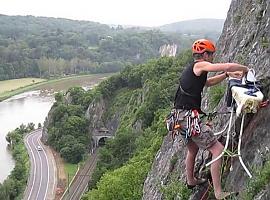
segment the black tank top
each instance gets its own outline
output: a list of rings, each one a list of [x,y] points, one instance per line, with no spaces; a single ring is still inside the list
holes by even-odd
[[[195,63],[193,63],[186,67],[182,74],[180,79],[180,83],[175,97],[174,107],[177,109],[199,109],[200,111],[201,105],[201,94],[205,85],[207,78],[207,72],[203,72],[200,76],[196,76],[193,71],[193,68]]]

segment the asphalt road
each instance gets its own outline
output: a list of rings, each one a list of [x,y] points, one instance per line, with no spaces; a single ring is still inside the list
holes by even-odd
[[[24,194],[24,200],[53,200],[55,195],[56,181],[56,170],[54,158],[51,151],[47,146],[43,145],[40,140],[42,131],[40,128],[39,130],[34,131],[29,134],[25,137],[25,144],[27,148],[31,163],[30,175],[29,175],[27,187]],[[37,146],[41,146],[41,150],[38,150]]]

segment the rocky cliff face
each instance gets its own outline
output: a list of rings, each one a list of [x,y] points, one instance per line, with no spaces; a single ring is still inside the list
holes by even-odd
[[[175,44],[169,45],[171,44],[165,44],[159,48],[159,52],[161,56],[164,56],[175,57],[177,50],[177,45]]]
[[[236,62],[247,65],[251,68],[254,68],[259,78],[262,79],[265,87],[264,94],[268,99],[269,95],[270,57],[270,0],[232,0],[230,8],[225,22],[223,31],[217,45],[218,51],[216,61],[225,62]],[[165,199],[161,189],[161,185],[167,184],[170,178],[172,173],[177,173],[179,181],[185,182],[184,170],[185,148],[181,143],[173,145],[168,135],[164,140],[162,146],[157,154],[147,178],[144,184],[144,194],[143,199],[147,200],[150,199]],[[268,119],[270,119],[270,106],[261,109],[253,116],[249,116],[248,121],[245,126],[244,135],[242,139],[242,158],[250,169],[259,169],[264,165],[266,160],[269,160],[270,138],[269,130],[270,126]],[[233,160],[233,170],[224,174],[222,179],[225,184],[225,188],[231,191],[243,191],[249,178],[241,166],[238,159]],[[254,199],[269,199],[269,185],[262,188],[260,193]],[[168,166],[172,161],[174,155],[178,156],[173,172]],[[219,121],[218,127],[222,127],[227,119],[223,118],[224,119]],[[197,190],[188,199],[199,199],[196,196]],[[200,155],[198,155],[198,161],[200,161]],[[239,199],[243,199],[240,194]]]
[[[121,113],[119,112],[113,113],[115,114],[108,119],[104,119],[106,118],[104,116],[108,108],[107,109],[108,106],[105,99],[101,97],[93,100],[90,105],[89,105],[85,115],[88,120],[89,118],[89,134],[92,136],[99,133],[100,131],[104,130],[108,131],[109,134],[114,135],[116,131],[119,124],[120,118]],[[92,148],[96,148],[93,145],[95,144],[91,144]]]
[[[117,99],[117,95],[113,96],[109,99],[102,97],[95,98],[89,105],[85,115],[88,120],[89,118],[89,131],[90,135],[95,134],[102,129],[108,130],[109,134],[114,135],[121,124],[121,119],[125,113],[130,113],[132,109],[138,107],[143,101],[143,94],[136,94],[136,91],[134,94],[130,93],[132,95],[126,95],[125,97],[125,92],[118,92],[118,96],[124,95],[124,102],[121,103],[121,100]],[[142,127],[142,123],[140,120],[133,123],[132,126],[135,132],[140,132]]]
[[[227,62],[238,62],[246,65],[255,70],[259,79],[261,80],[264,85],[264,93],[266,98],[269,98],[270,55],[270,0],[249,0],[239,1],[233,0],[230,7],[227,18],[225,22],[223,31],[218,43],[218,49],[220,49],[218,57],[220,61]],[[241,151],[243,160],[247,163],[248,166],[254,170],[259,169],[264,165],[266,160],[269,160],[270,136],[269,131],[270,126],[268,120],[270,116],[270,108],[268,107],[260,109],[255,115],[249,117],[249,122],[245,128],[243,138],[242,137],[243,143]],[[233,171],[229,173],[227,177],[224,177],[226,188],[236,191],[243,191],[249,178],[244,171],[237,159],[233,164]],[[268,195],[267,186],[255,199],[268,199],[269,193]]]
[[[222,33],[217,45],[218,53],[218,60],[222,62],[237,62],[248,65],[250,67],[255,69],[259,77],[264,77],[270,75],[270,56],[269,58],[270,52],[270,0],[232,0],[230,8],[224,26]]]
[[[89,125],[90,133],[96,132],[94,131],[97,129],[99,129],[105,127],[104,121],[102,118],[102,116],[105,111],[105,103],[104,99],[100,98],[102,99],[96,99],[92,102],[91,103],[88,107],[87,111],[86,112],[86,118],[89,119],[90,123]]]
[[[42,130],[42,134],[41,141],[45,144],[49,144],[47,143],[48,141],[48,128],[49,124],[53,123],[52,117],[52,113],[53,113],[55,108],[53,107],[55,106],[52,106],[46,118],[45,117],[44,125]]]

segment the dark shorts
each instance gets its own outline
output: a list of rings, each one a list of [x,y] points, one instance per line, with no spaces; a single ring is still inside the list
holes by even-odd
[[[187,122],[185,115],[185,113],[188,111],[184,111],[180,114],[182,117],[182,121],[180,122],[181,126],[181,128],[182,136],[185,141],[185,143],[187,143],[192,140],[195,144],[196,143],[199,148],[206,149],[210,148],[213,145],[217,142],[217,139],[213,132],[212,128],[208,125],[207,124],[207,120],[205,119],[200,119],[200,127],[201,131],[199,135],[193,136],[189,137],[191,138],[186,138],[184,134],[183,134],[186,130],[186,126]]]
[[[205,124],[201,124],[201,134],[197,136],[192,136],[190,139],[197,144],[198,147],[203,149],[207,149],[214,145],[217,141],[217,139],[212,130],[209,126]]]

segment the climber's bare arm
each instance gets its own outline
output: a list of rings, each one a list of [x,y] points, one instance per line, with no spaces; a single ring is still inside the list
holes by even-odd
[[[207,79],[206,84],[204,84],[208,87],[215,85],[221,82],[228,77],[228,76],[233,78],[240,79],[242,78],[243,72],[241,71],[236,71],[234,72],[225,72],[221,74],[213,76]]]
[[[248,67],[245,66],[240,64],[234,63],[216,63],[214,64],[206,61],[202,61],[195,64],[193,70],[196,75],[199,76],[204,72],[221,72],[219,71],[230,72],[241,71],[245,73],[248,71]]]

